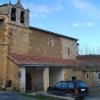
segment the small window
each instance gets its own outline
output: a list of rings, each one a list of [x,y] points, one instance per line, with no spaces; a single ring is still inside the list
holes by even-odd
[[[89,75],[87,74],[86,73],[86,78],[89,79]]]
[[[53,46],[54,44],[54,40],[52,38],[48,38],[48,44],[49,46]]]
[[[12,80],[6,80],[5,83],[5,87],[11,87],[12,85]]]
[[[24,16],[25,12],[23,11],[21,11],[20,16],[20,23],[24,23]]]
[[[98,73],[98,79],[100,79],[100,73]]]
[[[70,55],[70,48],[68,48],[68,55]]]
[[[4,23],[4,19],[0,19],[0,29],[2,27]]]
[[[11,10],[11,19],[12,21],[16,21],[16,8],[13,7]]]
[[[72,76],[72,81],[78,80],[77,79],[77,77],[76,76]]]

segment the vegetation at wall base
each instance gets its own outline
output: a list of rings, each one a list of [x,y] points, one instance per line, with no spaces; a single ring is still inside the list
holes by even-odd
[[[33,96],[35,95],[30,95],[26,93],[21,93],[22,96],[26,96],[32,98],[34,98],[38,100],[62,100],[64,99],[60,99],[52,97],[40,95],[37,95]]]

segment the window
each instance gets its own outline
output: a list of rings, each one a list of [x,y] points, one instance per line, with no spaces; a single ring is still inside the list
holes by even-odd
[[[12,85],[12,80],[6,80],[5,83],[5,87],[11,87]]]
[[[100,79],[100,73],[98,73],[98,79]]]
[[[74,86],[73,83],[68,83],[68,87],[71,89],[75,87]]]
[[[70,55],[70,48],[68,48],[68,55]]]
[[[53,46],[54,45],[54,41],[50,36],[48,39],[48,44],[49,46]]]
[[[66,82],[62,82],[62,87],[61,85],[62,89],[67,89],[67,83]]]
[[[85,83],[81,81],[77,83],[77,87],[87,87],[86,83]]]
[[[86,78],[89,79],[89,75],[87,74],[86,73]]]
[[[61,84],[63,83],[60,82],[56,84],[55,87],[60,88],[61,88]]]
[[[56,84],[56,88],[65,89],[67,88],[67,83],[65,82],[60,82]]]
[[[24,23],[24,16],[25,12],[23,11],[21,11],[20,16],[20,23]]]
[[[1,29],[4,23],[4,19],[0,19],[0,27]]]
[[[76,76],[72,76],[72,81],[77,80],[77,77]]]
[[[16,21],[16,8],[13,7],[11,10],[11,19],[12,21]]]

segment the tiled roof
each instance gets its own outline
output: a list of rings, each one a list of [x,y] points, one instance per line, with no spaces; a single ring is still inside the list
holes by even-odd
[[[96,63],[100,65],[100,55],[79,55],[78,57],[77,55],[77,60],[85,61],[93,63]]]
[[[86,70],[87,69],[95,71],[100,71],[100,55],[79,55],[78,57],[77,55],[77,60],[79,60],[83,63],[83,67],[84,65]]]
[[[52,65],[53,67],[53,65],[58,66],[59,65],[60,67],[60,65],[68,67],[69,66],[73,66],[74,68],[76,64],[76,66],[80,64],[80,61],[79,60],[69,59],[65,59],[54,57],[46,57],[32,56],[23,55],[13,54],[9,54],[9,56],[8,57],[15,63],[19,65],[26,65],[24,66],[30,65],[34,66],[35,65],[40,65],[38,64],[43,65],[48,65],[48,66]]]
[[[64,59],[56,57],[48,57],[34,56],[21,55],[17,54],[9,54],[8,56],[10,60],[11,60],[18,65],[24,67],[46,67],[44,66],[51,67],[56,67],[60,68],[58,67],[68,68],[72,68],[80,70],[89,71],[100,71],[100,63],[95,63],[97,62],[93,63],[95,62],[90,62],[85,60],[85,61],[81,59],[82,60],[68,59]]]

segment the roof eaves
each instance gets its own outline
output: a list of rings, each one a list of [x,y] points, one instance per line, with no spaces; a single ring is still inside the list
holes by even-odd
[[[64,35],[57,33],[53,32],[43,29],[31,26],[28,27],[31,29],[38,30],[44,32],[52,34],[58,36],[66,38],[72,40],[78,41],[78,39]]]
[[[1,5],[0,6],[1,7],[9,5],[7,4],[3,4]]]
[[[73,68],[79,67],[77,65],[73,65],[69,64],[71,65],[67,64],[48,64],[50,63],[46,64],[42,63],[41,64],[39,63],[37,64],[20,64],[21,67],[38,67],[36,68],[40,67],[44,67],[48,66],[49,68],[53,68],[51,67],[56,68]],[[75,66],[76,66],[77,67],[75,67]]]

